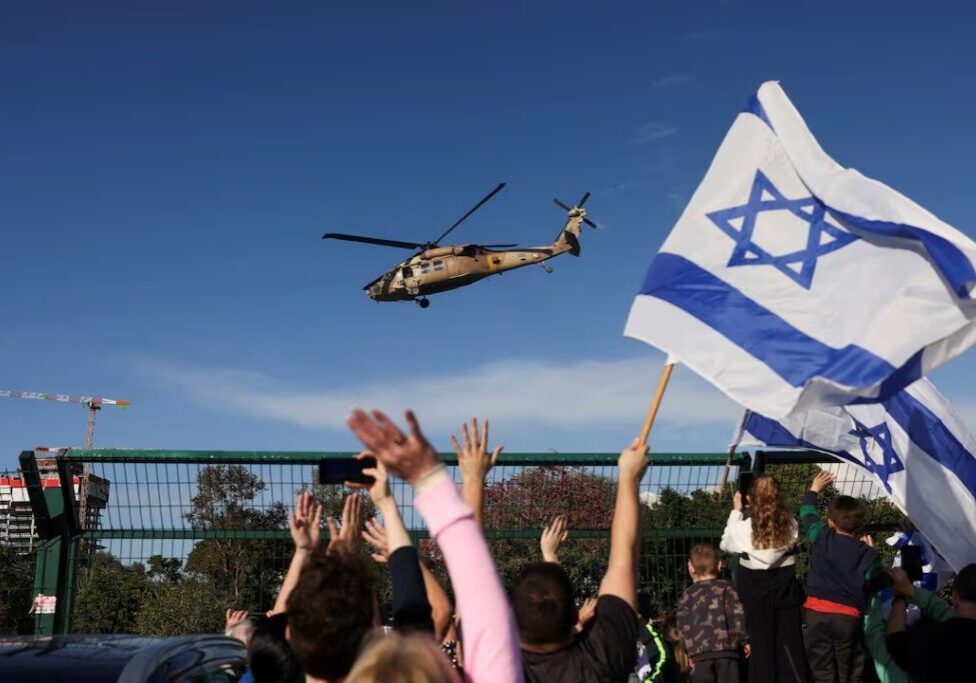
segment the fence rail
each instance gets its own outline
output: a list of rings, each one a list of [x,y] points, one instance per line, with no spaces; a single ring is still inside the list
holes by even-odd
[[[153,594],[156,604],[180,597],[173,592],[196,586],[204,594],[237,601],[231,606],[254,610],[268,610],[292,551],[286,518],[298,491],[309,490],[324,503],[327,514],[340,515],[343,487],[316,482],[316,465],[323,460],[351,457],[349,452],[194,451],[71,449],[57,456],[62,495],[32,495],[35,518],[48,520],[38,546],[35,592],[58,597],[56,614],[36,614],[35,627],[40,632],[118,629],[152,632],[166,629],[137,596],[112,608],[119,595],[101,595],[97,587],[128,582]],[[524,561],[538,558],[538,539],[542,528],[555,514],[567,514],[572,530],[562,558],[582,597],[594,591],[605,568],[615,489],[617,453],[552,453],[506,453],[489,475],[484,491],[485,532],[504,580],[510,581]],[[690,546],[698,542],[718,543],[740,471],[754,465],[777,475],[793,505],[803,493],[816,466],[830,464],[842,474],[837,485],[877,499],[877,487],[825,455],[810,453],[759,452],[734,454],[726,479],[726,453],[654,453],[652,465],[639,484],[642,501],[642,548],[639,584],[659,610],[669,611],[686,585],[685,563]],[[394,479],[391,484],[406,526],[434,569],[446,579],[439,555],[413,505],[412,487]],[[454,452],[441,454],[456,482],[461,481]],[[889,511],[878,508],[870,521],[890,524]],[[32,467],[26,452],[21,458],[22,470]],[[119,623],[118,612],[126,610],[129,618]]]

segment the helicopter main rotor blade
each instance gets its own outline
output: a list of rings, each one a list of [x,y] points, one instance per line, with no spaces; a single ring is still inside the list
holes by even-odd
[[[338,233],[327,233],[323,235],[322,239],[333,239],[356,242],[407,249],[416,249],[423,248],[423,244],[401,241]]]
[[[446,230],[441,236],[431,243],[431,247],[437,245],[454,229],[492,198],[496,194],[504,188],[506,183],[502,182],[483,198],[471,209]]]
[[[590,192],[586,192],[582,197],[578,203],[576,208],[582,208],[585,203],[591,195],[591,193]]]
[[[583,221],[585,223],[591,227],[595,229],[598,228],[598,225],[588,218],[584,218]]]
[[[554,203],[559,207],[568,212],[572,209],[571,208],[556,198],[557,199],[553,199]]]

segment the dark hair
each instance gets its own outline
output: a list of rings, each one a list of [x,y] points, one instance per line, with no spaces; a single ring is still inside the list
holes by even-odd
[[[976,563],[972,563],[967,565],[955,576],[953,586],[953,593],[957,596],[960,601],[976,603]]]
[[[335,679],[344,677],[352,667],[364,639],[373,627],[375,614],[374,575],[371,567],[361,556],[318,553],[313,555],[303,569],[297,584],[287,600],[287,608],[290,646],[306,673],[317,678]]]
[[[844,495],[840,495],[833,499],[829,505],[828,518],[833,522],[837,529],[847,534],[857,536],[863,529],[865,512],[863,503],[860,499]]]
[[[517,577],[512,594],[512,601],[521,639],[529,644],[561,644],[572,636],[577,619],[573,598],[574,593],[572,583],[566,571],[558,564],[546,562],[536,562],[526,566]]]
[[[637,593],[637,611],[644,622],[651,621],[656,616],[651,597],[648,593],[642,591]]]
[[[256,683],[303,683],[304,674],[300,665],[286,639],[287,616],[284,612],[270,616],[258,618],[248,648],[248,667],[252,674]]]
[[[700,543],[693,546],[690,551],[689,560],[695,572],[699,575],[717,575],[719,571],[719,557],[718,552],[713,545],[705,543]]]

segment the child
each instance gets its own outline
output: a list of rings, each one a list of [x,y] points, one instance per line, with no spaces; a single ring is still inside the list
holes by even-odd
[[[748,658],[749,648],[742,608],[735,590],[730,582],[717,578],[721,567],[716,549],[708,544],[697,544],[691,550],[688,566],[689,573],[694,583],[681,597],[677,614],[678,622],[692,666],[690,683],[707,682],[738,683],[741,652]]]
[[[816,681],[861,681],[864,667],[864,636],[862,616],[866,608],[867,595],[885,587],[887,574],[882,570],[878,553],[858,538],[864,527],[864,506],[858,499],[842,495],[831,501],[826,525],[818,516],[817,507],[819,492],[836,478],[833,474],[821,470],[816,476],[800,507],[800,517],[804,532],[810,544],[810,566],[806,586],[808,596],[804,606],[807,658]]]
[[[738,555],[740,560],[736,581],[736,587],[743,607],[752,650],[749,662],[749,683],[774,683],[781,681],[804,683],[809,679],[801,626],[804,595],[795,575],[795,557],[797,537],[797,522],[784,502],[778,482],[770,475],[757,475],[744,502],[740,493],[735,494],[733,506],[720,543],[721,550]],[[747,504],[751,515],[747,516],[744,508]]]

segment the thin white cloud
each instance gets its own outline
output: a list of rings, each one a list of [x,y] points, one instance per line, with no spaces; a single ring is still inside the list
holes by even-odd
[[[656,79],[651,82],[651,86],[654,88],[663,88],[686,84],[692,81],[690,75],[682,73],[675,73]]]
[[[649,121],[637,127],[635,133],[634,142],[638,144],[644,144],[663,139],[673,136],[677,131],[677,127],[671,124],[662,122]]]
[[[140,367],[150,378],[172,389],[203,409],[284,423],[308,429],[346,430],[345,420],[353,406],[378,407],[397,414],[404,408],[412,407],[430,431],[450,430],[470,415],[482,415],[507,424],[526,424],[575,430],[582,428],[629,426],[640,423],[654,389],[660,365],[655,356],[608,361],[586,360],[566,364],[542,360],[512,360],[488,363],[452,373],[413,375],[382,381],[374,380],[343,386],[297,386],[255,371],[155,361],[139,361]],[[688,370],[680,369],[674,374],[658,418],[665,425],[729,424],[729,430],[741,414],[734,403]]]

